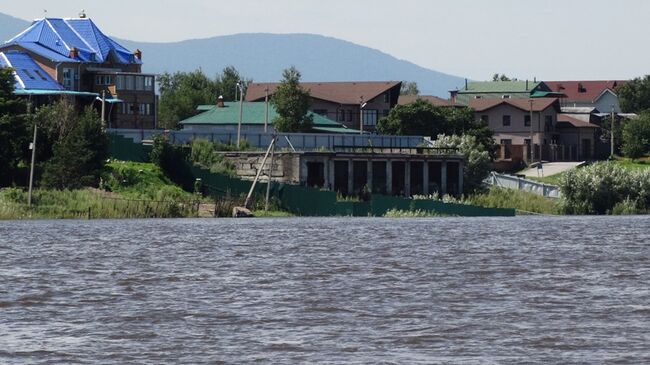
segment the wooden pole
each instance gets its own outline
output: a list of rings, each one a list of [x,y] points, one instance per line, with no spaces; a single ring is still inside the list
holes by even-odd
[[[270,190],[274,165],[274,159],[275,141],[276,137],[274,134],[272,144],[273,146],[271,150],[271,159],[270,166],[268,174],[268,178],[267,185],[265,201],[265,211],[268,211],[269,205]]]
[[[267,149],[267,150],[263,159],[261,167],[258,170],[255,179],[254,179],[244,204],[244,208],[248,209],[253,192],[257,182],[264,168],[267,159],[273,146],[275,145],[275,138],[274,138]]]

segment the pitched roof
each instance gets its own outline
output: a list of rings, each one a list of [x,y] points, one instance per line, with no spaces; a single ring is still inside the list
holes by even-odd
[[[541,82],[525,81],[487,81],[483,82],[468,82],[466,90],[465,88],[458,90],[458,94],[469,93],[523,93],[532,91],[542,84]]]
[[[485,111],[501,105],[509,105],[524,111],[529,111],[531,107],[530,101],[532,101],[532,111],[538,112],[546,109],[551,106],[554,106],[559,111],[559,102],[557,98],[510,98],[506,99],[496,98],[483,98],[481,99],[469,99],[469,107],[478,112]]]
[[[218,107],[215,105],[200,105],[196,110],[207,110],[202,113],[184,120],[179,124],[197,124],[220,125],[237,124],[239,119],[239,102],[225,102],[223,107]],[[262,102],[243,102],[242,124],[251,125],[264,125],[266,114],[266,103]],[[314,126],[323,127],[342,127],[342,125],[318,114],[310,112],[309,114],[313,116],[313,122]],[[278,115],[273,106],[269,103],[269,123],[272,123],[273,119]]]
[[[559,127],[567,126],[571,126],[577,128],[600,128],[599,126],[565,114],[557,114],[557,122]],[[561,125],[565,123],[569,125]]]
[[[616,88],[628,82],[624,80],[613,80],[609,81],[599,80],[594,81],[545,81],[545,83],[552,91],[565,93],[566,97],[565,101],[588,102],[595,102],[604,91],[608,90],[615,92]]]
[[[379,82],[300,82],[303,89],[308,90],[313,98],[344,104],[359,104],[362,97],[365,102],[371,100],[389,90],[397,88],[396,93],[401,86],[401,81],[381,81]],[[267,87],[269,91],[269,95],[272,95],[281,83],[251,83],[246,92],[246,101],[257,101],[264,100]]]
[[[7,52],[0,52],[0,67],[10,67],[14,69],[15,85],[16,90],[34,89],[45,90],[64,90],[63,86],[57,82],[46,72],[26,53],[15,51],[9,51]]]
[[[401,105],[411,104],[412,103],[419,99],[421,99],[430,103],[435,106],[451,106],[454,104],[450,100],[441,98],[436,96],[426,95],[400,95],[398,99],[398,104]]]
[[[113,62],[120,64],[141,64],[140,60],[133,55],[133,53],[102,33],[90,18],[71,18],[67,19],[55,18],[46,18],[36,20],[25,30],[1,46],[17,45],[51,60],[59,62],[74,62],[105,63],[111,56]],[[70,52],[74,47],[79,55],[75,58],[70,58]]]

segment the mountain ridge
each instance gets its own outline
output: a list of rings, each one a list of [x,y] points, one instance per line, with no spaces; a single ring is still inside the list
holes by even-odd
[[[143,72],[158,74],[168,72],[201,70],[210,76],[220,73],[224,67],[232,65],[245,77],[257,82],[274,82],[280,80],[283,69],[292,66],[299,68],[305,82],[326,81],[376,81],[397,80],[417,82],[421,93],[448,98],[448,91],[461,87],[464,82],[463,78],[428,69],[403,59],[399,59],[382,51],[337,38],[309,33],[265,33],[255,32],[193,39],[171,42],[144,42],[113,38],[120,44],[131,50],[140,49],[143,53]],[[29,26],[29,22],[0,13],[0,37],[5,40],[14,36]]]

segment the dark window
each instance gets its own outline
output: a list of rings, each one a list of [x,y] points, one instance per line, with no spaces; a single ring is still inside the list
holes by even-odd
[[[366,126],[375,126],[377,123],[378,115],[378,111],[376,110],[363,110],[362,113],[363,125]]]
[[[550,131],[552,130],[553,126],[553,116],[551,115],[546,115],[545,118],[545,131],[549,132]]]
[[[338,113],[338,121],[345,121],[345,110],[339,110]]]
[[[531,116],[528,114],[524,116],[524,126],[529,127],[531,124]]]
[[[501,145],[510,145],[512,144],[512,140],[510,139],[501,139],[500,142]]]
[[[347,113],[347,120],[348,122],[352,122],[353,116],[353,112],[352,110],[348,110]]]
[[[385,93],[384,94],[384,103],[389,103],[390,101],[390,97],[388,92],[387,92]]]
[[[509,115],[504,115],[503,114],[502,119],[503,126],[510,126],[511,124],[511,116]]]

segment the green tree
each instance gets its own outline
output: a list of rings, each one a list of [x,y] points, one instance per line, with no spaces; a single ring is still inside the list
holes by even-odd
[[[103,130],[101,120],[97,114],[91,107],[87,107],[81,116],[77,118],[71,131],[54,145],[52,158],[46,162],[41,183],[44,187],[58,189],[75,189],[85,186],[98,186],[101,173],[108,155],[108,139]]]
[[[400,90],[400,95],[419,95],[420,93],[416,82],[411,82],[403,81]]]
[[[223,97],[224,101],[239,101],[239,95],[237,89],[237,82],[242,82],[245,96],[247,87],[253,80],[243,78],[233,66],[229,66],[224,68],[221,75],[217,75],[216,82],[217,94]]]
[[[650,112],[644,112],[637,117],[626,122],[623,127],[622,138],[623,139],[622,146],[622,151],[625,156],[634,159],[641,157],[650,151]]]
[[[301,73],[293,66],[283,71],[283,79],[277,89],[270,101],[277,111],[278,115],[273,122],[275,130],[279,132],[305,132],[311,129],[313,122],[313,117],[308,114],[311,102],[310,93],[302,88],[300,84]]]
[[[639,113],[645,111],[650,110],[650,75],[647,75],[642,78],[636,78],[624,84],[616,89],[622,111],[629,113]]]
[[[12,68],[0,68],[0,186],[11,184],[14,180],[20,161],[24,159],[27,154],[27,150],[31,128],[25,115],[25,103],[18,97],[13,94],[15,81]]]
[[[492,78],[493,83],[494,82],[499,81],[517,81],[517,78],[511,78],[504,74],[495,73]]]

